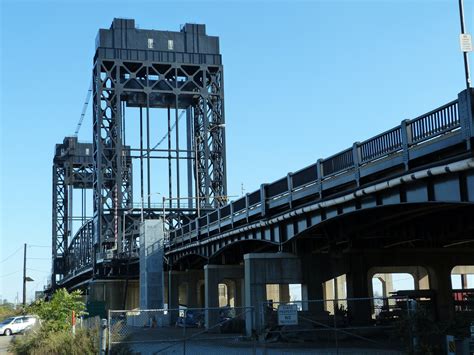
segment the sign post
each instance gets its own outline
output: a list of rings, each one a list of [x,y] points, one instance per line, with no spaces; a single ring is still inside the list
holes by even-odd
[[[72,312],[71,318],[72,328],[72,332],[73,336],[75,336],[75,332],[76,320],[76,315],[74,309]]]

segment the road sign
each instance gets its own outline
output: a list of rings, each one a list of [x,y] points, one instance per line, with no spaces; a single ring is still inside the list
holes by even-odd
[[[287,304],[283,305],[283,304],[278,306],[278,324],[281,325],[297,325],[298,323],[297,305],[295,304]]]
[[[464,52],[472,52],[473,50],[471,35],[469,34],[461,34],[460,37],[460,41],[461,51]]]

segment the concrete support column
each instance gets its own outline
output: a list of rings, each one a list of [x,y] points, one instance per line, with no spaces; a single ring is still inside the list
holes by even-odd
[[[320,300],[329,299],[326,297],[330,292],[331,300],[334,296],[332,292],[333,288],[329,287],[325,287],[325,281],[327,278],[325,274],[328,268],[329,261],[328,258],[320,255],[305,255],[302,259],[303,289],[303,301],[314,301],[307,303],[303,302],[303,309],[309,311],[314,314],[315,313],[324,312],[325,307],[324,302],[314,302]]]
[[[199,306],[198,302],[198,298],[199,288],[198,290],[199,281],[203,279],[205,274],[200,270],[186,270],[187,293],[187,308],[198,308]]]
[[[353,325],[360,324],[366,324],[370,322],[371,318],[371,301],[367,298],[371,297],[369,290],[369,282],[373,281],[368,279],[368,269],[363,260],[360,258],[352,257],[359,260],[352,260],[350,271],[346,274],[347,290],[347,299],[353,299],[348,301],[348,308],[349,320]]]
[[[183,272],[173,271],[168,271],[168,280],[167,285],[168,285],[167,289],[168,293],[167,298],[168,296],[168,308],[171,310],[169,314],[170,324],[174,324],[178,317],[178,313],[177,309],[179,308],[179,291],[180,275]]]
[[[213,329],[218,330],[215,327],[219,320],[219,310],[218,312],[219,302],[218,285],[224,280],[236,280],[235,285],[236,289],[235,294],[236,299],[239,292],[241,295],[241,290],[238,289],[238,285],[242,284],[241,280],[244,278],[244,268],[240,265],[204,265],[205,299],[205,308],[213,308],[210,310],[206,310],[205,315],[205,321],[206,329]]]
[[[267,301],[266,292],[266,284],[290,284],[303,283],[302,275],[301,260],[293,254],[285,253],[253,253],[244,255],[245,277],[245,303],[246,307],[253,307],[254,312],[254,317],[246,317],[246,326],[247,334],[251,334],[254,329],[259,333],[263,330],[264,323],[262,310],[263,304]]]
[[[167,292],[168,304],[169,309],[176,310],[179,308],[180,300],[180,286],[182,290],[185,286],[185,293],[181,294],[183,303],[189,308],[193,308],[198,306],[198,286],[199,280],[203,278],[203,272],[199,270],[187,270],[185,271],[168,271],[166,280],[165,281],[165,288]],[[175,322],[178,316],[178,312],[173,310],[170,314],[171,325]]]
[[[415,290],[426,290],[430,289],[429,277],[428,272],[425,267],[415,267],[415,268],[414,272],[409,273],[414,277],[415,285]]]
[[[428,269],[432,280],[431,289],[436,290],[436,308],[438,319],[442,321],[450,320],[452,318],[454,311],[454,304],[452,292],[451,275],[451,271],[452,267],[448,265],[445,265],[440,262],[439,264],[434,264],[430,265]]]

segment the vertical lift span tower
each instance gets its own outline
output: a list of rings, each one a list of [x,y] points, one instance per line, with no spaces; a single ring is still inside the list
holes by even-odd
[[[93,75],[93,158],[94,166],[93,189],[94,209],[93,228],[95,256],[94,275],[112,273],[99,265],[106,265],[108,259],[119,259],[137,249],[137,225],[140,220],[164,217],[168,228],[174,228],[193,220],[203,213],[225,203],[227,194],[225,153],[223,71],[218,37],[206,35],[205,25],[185,24],[179,32],[137,29],[134,20],[115,19],[109,29],[100,29],[96,41]]]
[[[114,19],[110,29],[100,29],[96,39],[93,73],[93,131],[92,144],[79,143],[75,137],[67,137],[55,155],[53,178],[53,288],[59,286],[74,288],[89,283],[83,277],[78,281],[78,273],[84,274],[88,266],[92,271],[88,279],[102,280],[109,278],[118,281],[138,277],[139,224],[142,220],[164,218],[166,228],[172,229],[194,220],[226,202],[227,198],[225,153],[223,71],[218,37],[206,35],[205,25],[185,24],[179,32],[137,29],[133,19]],[[83,190],[92,188],[93,207],[91,220],[82,221],[79,228],[72,227],[73,203],[84,199],[73,199],[72,194],[78,187]],[[87,169],[87,181],[79,185],[67,178],[67,170],[69,166],[75,167],[77,154],[87,156],[87,161],[79,161],[78,169]],[[85,209],[83,200],[81,210]],[[80,148],[71,150],[72,146]]]

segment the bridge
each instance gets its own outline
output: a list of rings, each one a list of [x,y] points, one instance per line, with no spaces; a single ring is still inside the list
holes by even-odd
[[[115,19],[110,29],[101,29],[97,40],[93,77],[93,143],[82,143],[75,137],[68,137],[56,147],[53,165],[53,273],[51,291],[59,287],[85,290],[91,301],[101,300],[106,308],[132,308],[138,306],[140,264],[146,259],[144,230],[149,226],[161,226],[163,242],[146,245],[158,254],[159,278],[164,287],[159,298],[162,304],[219,307],[218,285],[225,283],[234,305],[256,306],[267,299],[266,285],[280,285],[280,295],[288,292],[288,284],[301,284],[304,299],[327,299],[326,283],[344,277],[346,298],[371,297],[371,277],[378,272],[393,272],[404,270],[414,275],[416,287],[434,291],[438,319],[449,319],[454,309],[450,274],[455,267],[474,264],[474,114],[472,89],[461,91],[456,99],[418,117],[401,121],[400,125],[292,173],[228,203],[226,177],[223,73],[218,38],[206,35],[204,25],[186,25],[178,32],[137,30],[133,20]],[[364,307],[348,307],[358,320],[366,320],[370,313],[368,304]],[[158,143],[152,126],[161,121],[165,135]],[[157,176],[166,183],[157,187],[168,194],[156,202]],[[71,197],[80,190],[80,214],[74,210],[78,200]],[[88,197],[92,191],[92,215]]]

